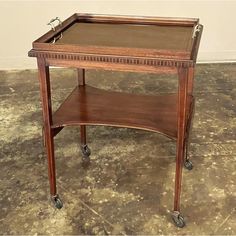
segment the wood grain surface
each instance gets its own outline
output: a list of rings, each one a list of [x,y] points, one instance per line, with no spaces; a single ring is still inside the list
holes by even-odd
[[[53,115],[53,126],[54,128],[62,126],[75,125],[103,125],[125,127],[142,129],[160,132],[170,137],[175,138],[177,137],[177,102],[178,96],[175,94],[154,96],[146,95],[140,95],[101,90],[87,85],[85,86],[77,86],[70,95]],[[191,99],[189,99],[188,111],[189,110]]]

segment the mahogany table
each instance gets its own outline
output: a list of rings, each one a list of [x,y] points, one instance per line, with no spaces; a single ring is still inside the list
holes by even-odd
[[[194,107],[193,87],[194,69],[203,26],[199,24],[199,19],[181,18],[138,17],[81,14],[75,14],[62,22],[57,17],[48,23],[53,28],[33,43],[33,48],[29,53],[29,57],[37,57],[42,105],[43,110],[44,134],[48,163],[51,198],[55,206],[60,209],[63,205],[57,193],[54,151],[54,137],[66,126],[79,125],[81,129],[81,148],[84,161],[88,161],[91,152],[86,143],[86,125],[103,125],[141,129],[162,133],[170,138],[175,139],[177,144],[176,153],[176,166],[174,200],[174,206],[172,218],[176,226],[184,228],[185,222],[180,212],[180,201],[182,170],[183,165],[190,170],[194,167],[188,157],[188,138]],[[85,80],[85,69],[97,68],[107,70],[176,74],[178,78],[178,93],[155,96],[130,94],[103,90],[86,85]],[[61,105],[56,112],[52,115],[49,66],[69,67],[78,68],[78,85]]]

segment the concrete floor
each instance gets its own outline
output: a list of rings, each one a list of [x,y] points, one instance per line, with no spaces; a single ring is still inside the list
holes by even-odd
[[[88,127],[88,142],[92,151],[90,168],[82,168],[79,147],[79,128],[66,128],[57,136],[55,142],[58,186],[58,190],[65,206],[60,210],[55,209],[49,200],[49,187],[47,175],[47,164],[42,144],[41,131],[42,122],[38,83],[36,70],[12,71],[0,71],[0,166],[0,234],[140,234],[152,234],[231,235],[236,234],[236,101],[236,64],[231,64],[197,65],[195,86],[196,110],[191,138],[190,155],[195,166],[192,171],[183,170],[182,212],[185,217],[187,226],[180,230],[172,224],[169,213],[172,209],[175,166],[175,143],[160,134],[138,130],[107,127]],[[158,75],[96,71],[87,71],[87,83],[101,88],[138,93],[152,94],[170,92],[176,89],[176,78]],[[53,105],[55,109],[76,84],[75,71],[52,69],[53,91]]]

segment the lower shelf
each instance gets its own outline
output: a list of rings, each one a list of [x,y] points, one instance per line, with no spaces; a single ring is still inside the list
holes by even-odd
[[[177,138],[177,94],[153,96],[147,95],[140,95],[109,91],[98,89],[87,85],[85,86],[77,86],[54,114],[53,117],[53,124],[52,128],[56,128],[71,125],[102,125],[133,128],[148,130],[162,133],[169,137],[173,138]],[[188,114],[189,114],[192,97],[189,97]]]

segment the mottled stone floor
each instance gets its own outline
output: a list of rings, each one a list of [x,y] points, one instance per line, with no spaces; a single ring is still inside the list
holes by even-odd
[[[210,64],[197,66],[195,86],[196,110],[191,138],[190,155],[195,165],[192,171],[183,170],[182,212],[186,219],[187,227],[178,230],[172,223],[168,212],[172,211],[175,164],[175,143],[160,134],[137,130],[106,127],[88,127],[88,143],[92,150],[90,167],[86,169],[82,167],[79,149],[79,128],[66,128],[55,138],[58,190],[65,206],[60,210],[55,209],[49,200],[49,186],[47,176],[47,165],[41,139],[41,109],[39,99],[39,89],[36,70],[10,71],[0,71],[0,213],[0,234],[129,234],[155,234],[232,235],[236,233],[236,64]],[[176,78],[151,74],[142,74],[96,71],[87,71],[87,84],[112,90],[152,94],[170,92],[176,89]],[[55,109],[76,84],[75,71],[52,69],[53,91],[53,105]]]

